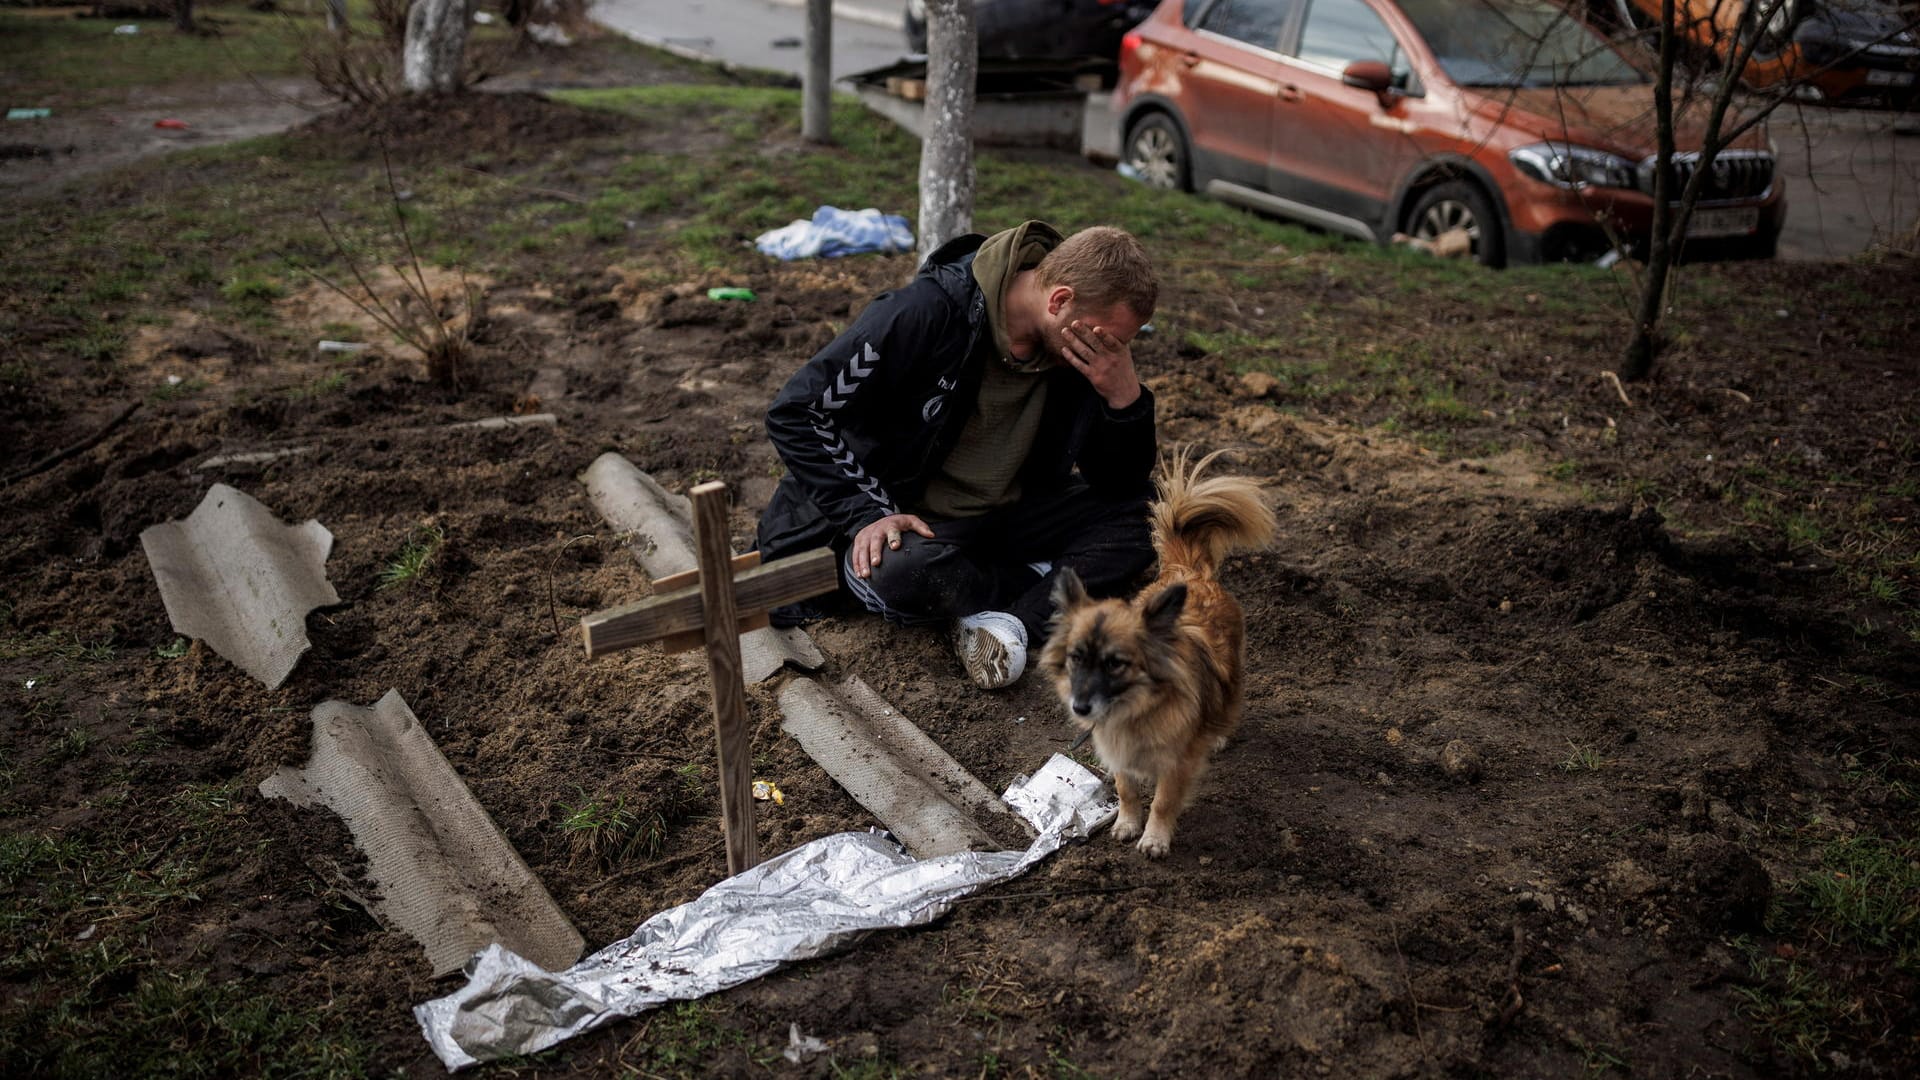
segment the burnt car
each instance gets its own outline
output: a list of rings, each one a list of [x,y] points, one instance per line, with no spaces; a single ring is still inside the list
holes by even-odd
[[[1150,14],[1155,4],[1138,0],[974,0],[979,54],[982,58],[1018,60],[1115,60],[1123,33]],[[926,52],[927,30],[924,0],[908,0],[904,22],[907,47],[914,53]]]
[[[1844,103],[1881,103],[1910,108],[1920,81],[1920,5],[1899,6],[1883,0],[1674,0],[1675,21],[1693,50],[1723,64],[1750,41],[1753,48],[1740,76],[1753,89],[1790,88],[1806,99]],[[1662,0],[1592,0],[1591,12],[1596,22],[1610,29],[1651,31],[1661,18]]]

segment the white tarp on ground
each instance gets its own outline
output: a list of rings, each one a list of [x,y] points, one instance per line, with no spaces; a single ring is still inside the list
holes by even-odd
[[[271,688],[278,688],[310,645],[304,625],[311,609],[341,602],[324,571],[333,535],[313,519],[298,526],[285,526],[264,506],[238,489],[215,483],[188,519],[150,526],[140,536],[174,630],[202,642]]]
[[[381,889],[376,909],[382,920],[420,941],[436,977],[457,971],[479,950],[497,942],[544,964],[563,967],[576,961],[585,946],[582,938],[420,725],[398,691],[389,691],[372,709],[332,700],[315,707],[311,757],[304,771],[286,767],[259,784],[260,792],[305,806],[324,805],[344,819],[369,862],[369,876]]]
[[[813,841],[725,880],[692,902],[652,916],[625,940],[612,944],[566,971],[550,972],[497,945],[475,956],[465,988],[415,1007],[415,1014],[431,1047],[450,1070],[498,1058],[535,1053],[573,1036],[674,1000],[692,1000],[767,974],[786,963],[820,956],[850,945],[868,931],[922,925],[943,916],[959,898],[981,887],[1016,877],[1069,841],[1084,838],[1113,815],[1115,807],[1096,775],[1058,753],[1033,775],[1012,785],[1004,797],[1040,834],[1026,851],[966,852],[917,861],[884,835],[845,832]]]

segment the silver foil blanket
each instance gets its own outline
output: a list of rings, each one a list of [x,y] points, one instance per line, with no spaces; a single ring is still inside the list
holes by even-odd
[[[649,918],[630,937],[605,947],[563,972],[549,972],[495,943],[468,962],[469,983],[453,993],[415,1006],[415,1015],[435,1053],[452,1070],[492,1059],[531,1054],[599,1026],[678,1000],[691,1000],[758,978],[784,965],[846,948],[868,931],[922,925],[943,916],[958,899],[984,886],[1014,878],[1070,841],[1083,839],[1113,816],[1115,807],[1098,776],[1058,753],[1031,777],[1016,781],[1003,797],[1039,834],[1024,852],[963,852],[917,861],[892,840],[877,833],[840,833],[807,843],[715,885],[697,899]]]

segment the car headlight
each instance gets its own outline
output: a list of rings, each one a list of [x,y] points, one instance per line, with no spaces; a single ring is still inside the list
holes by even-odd
[[[1534,179],[1568,189],[1578,189],[1590,186],[1631,189],[1636,186],[1634,164],[1623,157],[1597,149],[1562,143],[1539,143],[1517,148],[1509,153],[1510,160],[1521,173]]]

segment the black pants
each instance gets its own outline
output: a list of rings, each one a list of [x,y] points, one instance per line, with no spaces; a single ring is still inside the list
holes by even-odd
[[[1062,566],[1074,569],[1094,596],[1124,595],[1154,562],[1145,496],[1118,500],[1100,497],[1078,479],[1067,489],[973,517],[945,518],[922,515],[936,535],[932,540],[906,530],[900,551],[887,550],[868,580],[854,579],[846,556],[841,561],[842,586],[868,609],[907,624],[938,622],[987,610],[1006,611],[1022,620],[1033,648],[1043,641],[1052,611],[1051,578]],[[1027,564],[1044,561],[1052,563],[1054,572],[1042,575]]]

